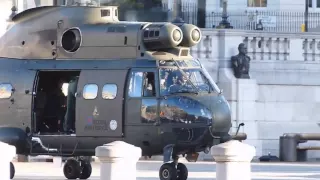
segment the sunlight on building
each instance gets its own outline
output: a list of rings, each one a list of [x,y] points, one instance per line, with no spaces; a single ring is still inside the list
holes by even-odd
[[[1,0],[0,5],[0,37],[6,32],[7,24],[8,24],[7,21],[12,11],[11,12],[12,5],[12,1],[10,0]]]

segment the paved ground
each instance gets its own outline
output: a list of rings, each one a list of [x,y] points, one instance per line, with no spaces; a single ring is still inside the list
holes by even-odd
[[[252,163],[252,179],[255,180],[320,180],[320,163],[291,164],[279,163]],[[35,163],[15,163],[16,173],[15,180],[65,180],[62,170],[62,166],[60,167],[51,163],[33,162]],[[185,163],[189,170],[189,180],[215,180],[215,163],[207,162],[198,162],[196,163]],[[140,161],[137,165],[138,173],[137,172],[138,177],[137,180],[158,180],[158,172],[161,162]],[[93,180],[98,180],[100,171],[98,163],[93,163],[93,173],[90,179]]]

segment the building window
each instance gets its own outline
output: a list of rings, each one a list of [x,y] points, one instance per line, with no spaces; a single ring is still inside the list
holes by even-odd
[[[320,0],[317,0],[317,2],[316,7],[319,8],[320,8]]]
[[[115,99],[117,94],[117,85],[115,84],[107,84],[103,86],[102,95],[103,99]]]
[[[9,84],[3,83],[5,84],[0,84],[0,99],[5,99],[10,98],[12,94],[12,90],[13,88],[11,84]]]
[[[248,5],[246,6],[251,7],[267,7],[267,0],[248,0],[247,3],[248,1]]]
[[[95,99],[97,97],[98,91],[98,86],[95,84],[88,84],[84,86],[83,93],[83,98],[86,99]]]
[[[311,8],[312,8],[312,3],[313,5],[312,1],[314,0],[308,0],[308,7]]]

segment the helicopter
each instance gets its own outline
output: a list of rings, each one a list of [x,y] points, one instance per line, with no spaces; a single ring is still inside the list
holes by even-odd
[[[202,37],[201,30],[195,25],[176,22],[140,22],[118,21],[118,6],[97,7],[93,6],[43,6],[29,9],[12,16],[10,26],[0,40],[0,140],[16,147],[17,154],[31,156],[45,155],[67,157],[63,170],[66,179],[89,179],[92,169],[90,161],[84,157],[95,156],[95,147],[115,141],[123,141],[142,148],[142,156],[163,155],[163,163],[159,171],[159,179],[164,180],[186,180],[188,176],[188,168],[178,161],[181,154],[189,161],[196,162],[200,151],[207,153],[211,147],[234,138],[229,132],[232,126],[230,107],[222,92],[200,61],[190,54],[190,48],[200,42]],[[15,168],[11,162],[11,179],[14,178]],[[64,95],[61,87],[66,84],[67,89]]]

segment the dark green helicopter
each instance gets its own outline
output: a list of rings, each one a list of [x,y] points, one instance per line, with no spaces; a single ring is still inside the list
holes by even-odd
[[[161,180],[187,180],[188,171],[185,165],[178,162],[178,155],[184,155],[188,161],[196,161],[201,150],[207,153],[213,145],[225,142],[233,138],[229,133],[231,126],[231,116],[229,104],[200,61],[190,56],[190,48],[201,41],[201,30],[194,25],[182,23],[159,22],[155,23],[119,21],[117,6],[96,7],[76,6],[46,6],[29,9],[13,16],[10,26],[0,40],[0,141],[13,145],[17,148],[17,154],[34,156],[45,155],[69,157],[64,166],[65,177],[69,179],[88,179],[91,174],[91,164],[84,156],[95,156],[95,147],[119,140],[141,147],[143,156],[164,155],[164,164],[160,167],[159,175]],[[11,179],[14,175],[14,168],[11,162]],[[62,88],[63,84],[69,88],[63,93]]]

